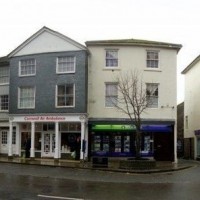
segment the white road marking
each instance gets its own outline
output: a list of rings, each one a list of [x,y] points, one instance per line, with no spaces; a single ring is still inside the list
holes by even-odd
[[[52,196],[42,195],[38,194],[38,197],[46,198],[57,199],[70,200],[85,200],[81,198],[74,198],[66,197]]]

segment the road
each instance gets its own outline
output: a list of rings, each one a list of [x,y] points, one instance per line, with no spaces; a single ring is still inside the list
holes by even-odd
[[[95,170],[87,170],[53,167],[35,166],[4,163],[0,163],[0,200],[45,200],[50,199],[85,200],[156,200],[194,200],[199,199],[200,193],[199,187],[200,185],[200,166],[198,163],[192,168],[180,171],[157,174],[134,174],[114,173]]]

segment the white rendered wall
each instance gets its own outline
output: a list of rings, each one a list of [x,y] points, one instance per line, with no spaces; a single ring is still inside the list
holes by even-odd
[[[39,35],[35,38],[28,44],[15,54],[15,56],[27,55],[31,54],[44,53],[51,52],[70,51],[76,51],[81,49],[79,48],[62,38],[50,33],[46,31],[45,31]]]
[[[119,69],[115,70],[112,70],[105,68],[105,50],[109,47],[88,47],[91,54],[90,56],[89,69],[89,84],[88,88],[89,96],[89,100],[88,110],[90,118],[127,118],[127,115],[123,114],[114,108],[105,108],[105,82],[110,82],[115,81],[115,77],[119,76],[120,73],[124,73],[124,71],[130,71],[136,68],[142,73],[144,83],[159,83],[159,103],[158,108],[150,109],[145,110],[147,111],[141,116],[145,119],[176,120],[176,96],[177,92],[176,73],[176,68],[177,50],[172,50],[151,48],[137,47],[114,47],[109,49],[118,49]],[[149,70],[146,66],[146,50],[159,50],[159,70]]]

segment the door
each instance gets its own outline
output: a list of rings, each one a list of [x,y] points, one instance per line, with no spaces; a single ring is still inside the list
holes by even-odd
[[[173,148],[174,150],[173,144],[172,133],[155,133],[154,138],[154,156],[155,160],[160,161],[173,161],[174,157],[173,152]]]
[[[42,154],[43,157],[54,157],[55,147],[55,133],[45,132],[47,133],[43,133],[43,137]]]
[[[8,152],[8,131],[6,130],[2,130],[0,133],[1,133],[0,136],[1,141],[1,145],[0,150],[1,150],[1,154],[7,154]]]
[[[200,157],[200,138],[198,136],[197,141],[197,157]]]

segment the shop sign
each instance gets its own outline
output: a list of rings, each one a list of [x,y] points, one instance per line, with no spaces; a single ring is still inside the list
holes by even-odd
[[[102,130],[116,130],[120,131],[125,130],[136,130],[136,127],[133,125],[111,125],[107,124],[109,125],[105,124],[107,125],[94,125],[92,128],[93,131]]]
[[[63,116],[25,116],[24,119],[24,121],[64,121],[67,119]]]

